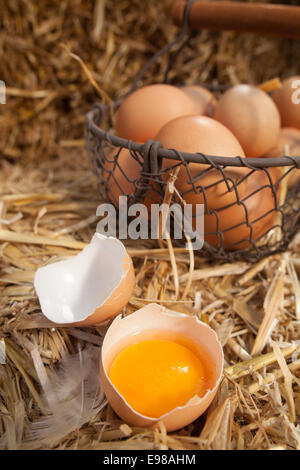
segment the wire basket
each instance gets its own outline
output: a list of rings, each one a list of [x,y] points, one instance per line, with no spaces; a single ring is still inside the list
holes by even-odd
[[[108,122],[112,107],[96,103],[86,117],[86,142],[92,168],[98,179],[100,192],[109,201],[117,206],[119,196],[127,196],[128,207],[136,203],[143,203],[149,208],[154,204],[159,204],[164,200],[168,181],[173,180],[176,189],[172,197],[172,203],[184,204],[195,201],[204,205],[204,245],[200,252],[202,256],[218,259],[256,261],[266,256],[284,251],[300,227],[300,156],[293,157],[285,156],[278,158],[250,158],[214,156],[181,152],[175,149],[165,149],[160,142],[148,141],[144,144],[124,139],[101,127],[104,121]],[[174,40],[156,53],[137,76],[130,90],[123,99],[135,90],[149,68],[164,54],[172,50],[165,73],[163,83],[168,83],[168,74],[174,65],[177,55],[181,53],[195,34],[188,26],[188,15],[193,1],[189,1],[185,7],[182,31]],[[220,205],[212,207],[210,201],[213,194],[225,194]],[[176,176],[185,175],[185,187],[177,186]],[[290,188],[288,184],[291,174],[298,182]],[[212,90],[223,91],[225,87],[205,85]],[[113,110],[117,109],[123,100],[113,103]],[[244,190],[249,186],[251,190]]]

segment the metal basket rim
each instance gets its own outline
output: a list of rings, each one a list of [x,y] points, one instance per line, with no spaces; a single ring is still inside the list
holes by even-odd
[[[116,147],[120,147],[139,152],[143,158],[147,148],[149,148],[149,143],[157,145],[157,157],[173,160],[180,162],[193,163],[198,163],[220,167],[247,167],[251,169],[263,169],[275,167],[294,167],[300,169],[300,156],[291,157],[287,156],[272,158],[265,158],[261,157],[255,158],[235,156],[237,157],[212,156],[200,153],[191,153],[179,151],[175,149],[166,149],[160,142],[154,141],[149,141],[141,143],[126,139],[113,134],[97,125],[95,121],[96,118],[101,121],[108,107],[99,103],[95,103],[94,107],[86,115],[86,127],[94,136],[103,140]],[[182,158],[178,155],[180,154]]]

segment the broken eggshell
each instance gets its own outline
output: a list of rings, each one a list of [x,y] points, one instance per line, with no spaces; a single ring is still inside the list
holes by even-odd
[[[100,375],[103,388],[109,402],[114,411],[127,423],[132,426],[151,427],[162,421],[168,431],[173,431],[188,425],[201,415],[208,407],[216,394],[222,375],[224,358],[222,347],[214,330],[194,316],[187,315],[168,310],[157,304],[150,304],[123,318],[120,314],[114,320],[107,331],[102,346],[100,364]],[[158,418],[152,418],[136,412],[121,395],[109,379],[109,372],[112,362],[119,353],[131,344],[152,339],[162,339],[181,342],[199,355],[209,369],[211,378],[210,385],[204,396],[200,397],[196,395],[189,400],[184,406],[179,406]]]
[[[117,315],[128,302],[131,296],[135,282],[134,270],[132,261],[122,242],[115,238],[96,233],[90,243],[76,256],[69,259],[49,264],[38,269],[34,279],[34,286],[40,302],[42,312],[50,320],[59,324],[69,324],[84,326],[95,325]]]

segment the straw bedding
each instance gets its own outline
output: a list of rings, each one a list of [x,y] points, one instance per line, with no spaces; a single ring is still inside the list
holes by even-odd
[[[57,327],[42,316],[32,283],[36,268],[49,261],[74,255],[90,241],[97,223],[96,209],[100,202],[96,179],[90,170],[83,139],[84,117],[94,101],[117,98],[126,92],[136,74],[151,55],[174,37],[177,31],[168,15],[172,1],[156,2],[89,0],[27,2],[14,0],[2,4],[1,50],[4,58],[0,63],[0,76],[7,86],[7,105],[1,105],[0,240],[0,449],[300,449],[299,418],[300,412],[299,351],[300,295],[298,276],[300,272],[299,237],[295,238],[287,252],[262,260],[256,264],[209,262],[196,253],[153,241],[126,243],[133,258],[137,281],[135,290],[124,314],[129,314],[152,300],[174,310],[197,316],[215,329],[224,347],[225,361],[224,377],[217,397],[207,413],[185,429],[167,435],[163,427],[153,430],[128,427],[113,413],[95,382],[99,349],[107,324],[94,328]],[[221,34],[202,32],[175,64],[170,76],[173,83],[214,82],[233,84],[243,81],[257,83],[277,76],[284,77],[297,73],[300,52],[292,41],[226,33]],[[161,80],[168,59],[164,56],[147,75],[145,83]],[[89,365],[80,379],[85,388],[72,379],[69,372],[76,370],[83,360]],[[60,418],[63,409],[65,421]]]

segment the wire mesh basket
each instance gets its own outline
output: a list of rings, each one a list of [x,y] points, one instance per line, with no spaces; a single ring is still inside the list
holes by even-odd
[[[127,196],[128,207],[136,203],[142,203],[149,208],[154,204],[160,204],[165,200],[168,181],[173,180],[175,188],[172,197],[172,202],[182,205],[195,202],[204,205],[204,244],[200,255],[215,259],[256,261],[266,256],[285,250],[300,227],[300,156],[283,156],[279,158],[250,158],[214,156],[197,153],[193,154],[164,148],[160,142],[149,140],[144,143],[130,141],[115,135],[112,130],[105,130],[102,126],[104,121],[108,122],[113,107],[96,103],[86,117],[86,142],[92,168],[98,179],[100,192],[117,207],[120,196]],[[174,65],[177,55],[181,54],[195,32],[190,30],[188,18],[193,1],[189,1],[185,6],[182,30],[176,38],[155,54],[137,76],[130,90],[124,98],[137,89],[146,72],[163,54],[171,51],[163,82],[168,84],[168,74]],[[221,194],[220,204],[211,206],[212,194]],[[184,185],[177,184],[177,174],[184,175]],[[223,92],[224,86],[208,87]],[[123,100],[113,103],[114,112]],[[289,184],[293,178],[294,185]]]

